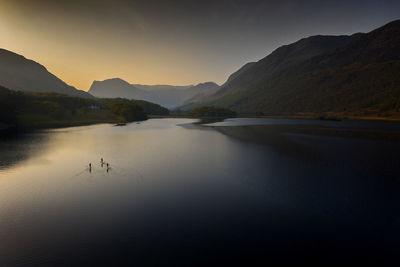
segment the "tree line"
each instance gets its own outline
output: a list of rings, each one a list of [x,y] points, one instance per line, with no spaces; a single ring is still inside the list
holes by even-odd
[[[156,104],[140,100],[114,99],[90,99],[75,97],[54,93],[34,93],[17,91],[13,91],[0,86],[0,123],[16,126],[22,128],[49,127],[61,125],[85,124],[97,122],[127,122],[147,119],[147,115],[169,115],[169,110]]]

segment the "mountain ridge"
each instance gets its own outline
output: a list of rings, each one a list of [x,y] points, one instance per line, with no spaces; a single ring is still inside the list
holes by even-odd
[[[276,115],[329,112],[355,113],[359,115],[372,114],[380,114],[398,112],[400,103],[400,80],[398,73],[400,62],[400,20],[396,20],[368,33],[358,33],[348,36],[327,36],[319,35],[301,39],[294,43],[280,47],[270,54],[237,75],[213,94],[202,98],[194,99],[181,108],[186,110],[200,105],[214,105],[229,108],[241,113],[253,113]]]
[[[94,98],[90,94],[84,91],[76,89],[75,87],[69,85],[47,70],[47,68],[34,60],[28,59],[21,55],[5,49],[0,48],[0,85],[13,90],[33,92],[51,92],[87,98]]]
[[[200,83],[196,85],[185,86],[163,85],[153,85],[131,84],[119,78],[112,78],[101,81],[94,81],[91,86],[88,92],[97,97],[115,98],[120,97],[131,99],[145,100],[152,102],[171,108],[178,106],[184,103],[184,101],[200,93],[219,87],[216,83],[210,82]]]

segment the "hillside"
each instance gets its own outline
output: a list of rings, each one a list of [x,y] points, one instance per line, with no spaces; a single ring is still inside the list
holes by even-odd
[[[400,19],[366,34],[355,34],[351,36],[313,36],[279,48],[269,55],[258,62],[252,64],[232,77],[218,90],[211,95],[194,99],[183,107],[187,109],[201,105],[215,105],[230,108],[241,113],[281,115],[308,113],[332,112],[362,116],[389,116],[400,111]]]
[[[197,85],[183,86],[161,85],[151,85],[131,84],[119,78],[115,78],[113,79],[109,79],[102,81],[94,81],[89,91],[93,95],[97,97],[116,98],[120,97],[130,99],[144,100],[159,104],[169,108],[175,107],[183,104],[187,100],[199,94],[218,88],[218,85],[212,82],[201,83]]]
[[[0,49],[0,85],[13,90],[37,92],[51,92],[86,98],[92,98],[92,96],[86,92],[79,90],[67,84],[49,72],[45,67],[34,61],[27,59],[22,56],[4,49]]]
[[[193,85],[178,86],[172,85],[151,85],[135,84],[131,84],[135,87],[145,91],[151,91],[170,90],[182,90],[187,89],[193,86]]]
[[[21,129],[30,129],[60,127],[100,123],[126,122],[146,119],[148,115],[168,115],[169,111],[167,109],[155,104],[140,100],[114,99],[101,99],[76,97],[54,93],[37,93],[8,90],[0,85],[0,129],[11,127]]]
[[[140,99],[145,99],[150,98],[150,94],[146,91],[138,88],[121,79],[117,78],[109,79],[102,81],[94,81],[91,86],[88,92],[92,94],[93,96],[101,98],[115,98]]]
[[[257,62],[250,62],[241,67],[240,69],[229,76],[227,81],[220,87],[217,87],[211,90],[197,94],[194,96],[188,99],[184,102],[183,106],[178,108],[183,108],[183,110],[188,110],[192,108],[197,106],[197,103],[201,104],[203,101],[207,101],[209,97],[213,96],[221,87],[225,87],[225,86],[233,80],[252,66]]]

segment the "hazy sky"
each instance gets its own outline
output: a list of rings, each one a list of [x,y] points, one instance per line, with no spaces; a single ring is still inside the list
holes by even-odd
[[[366,0],[328,1],[306,0],[302,1],[284,0],[274,1],[246,0],[197,0],[168,1],[142,0],[135,1],[117,0],[0,0],[0,47],[16,52],[45,65],[47,69],[68,83],[80,89],[88,90],[93,80],[101,80],[114,77],[120,77],[132,83],[184,85],[207,81],[224,82],[230,74],[247,62],[258,60],[265,56],[281,45],[293,42],[303,37],[318,34],[349,34],[357,32],[367,32],[392,20],[400,19],[400,0]]]

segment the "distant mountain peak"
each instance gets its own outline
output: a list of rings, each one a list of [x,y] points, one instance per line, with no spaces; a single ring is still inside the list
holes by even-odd
[[[128,86],[132,85],[130,84],[126,81],[120,78],[108,78],[110,79],[106,79],[102,81],[96,81],[98,80],[93,81],[92,87],[93,85],[94,84],[99,83],[116,84],[127,86]]]
[[[207,85],[220,86],[214,82],[210,81],[207,82],[199,83],[198,82],[197,86],[202,85]]]
[[[101,97],[114,98],[119,97],[131,99],[137,99],[149,101],[170,108],[181,105],[188,99],[200,93],[207,92],[219,87],[215,82],[206,82],[195,85],[185,86],[163,85],[153,85],[131,84],[119,78],[113,78],[111,79],[107,79],[103,81],[94,81],[89,91],[92,94],[97,97]]]
[[[118,82],[130,84],[128,82],[120,78],[116,77],[117,78],[112,78],[106,79],[102,82],[107,81]]]

